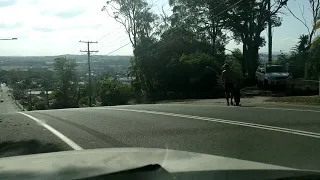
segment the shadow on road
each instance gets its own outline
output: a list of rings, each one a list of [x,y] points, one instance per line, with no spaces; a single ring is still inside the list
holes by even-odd
[[[255,105],[240,105],[242,106],[237,106],[241,108],[242,107],[258,107]]]
[[[7,141],[0,143],[0,158],[4,157],[8,157],[21,155],[25,155],[42,153],[55,152],[59,151],[63,151],[66,149],[64,149],[58,145],[50,143],[41,143],[40,141],[36,140],[24,140],[22,141]]]

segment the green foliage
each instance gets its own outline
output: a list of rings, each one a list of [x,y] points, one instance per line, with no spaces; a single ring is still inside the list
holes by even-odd
[[[171,22],[173,27],[178,28],[182,28],[194,33],[195,38],[210,45],[210,49],[212,54],[220,53],[224,51],[224,47],[227,42],[227,37],[226,32],[222,31],[225,24],[225,17],[222,15],[217,15],[218,13],[223,11],[227,7],[224,2],[225,1],[219,0],[210,1],[208,0],[196,0],[198,1],[190,0],[174,0],[170,2],[173,7],[173,13],[171,17]]]
[[[98,94],[101,102],[103,106],[123,105],[128,103],[128,102],[132,96],[131,91],[130,85],[121,83],[119,80],[112,78],[104,78],[98,81]]]
[[[196,98],[197,96],[201,98],[207,98],[215,96],[215,90],[218,86],[217,80],[220,72],[219,72],[222,62],[217,61],[214,57],[205,53],[197,52],[192,54],[186,55],[184,54],[179,58],[179,62],[175,65],[178,66],[175,71],[173,71],[173,77],[181,77],[178,79],[171,79],[175,81],[169,81],[170,87],[169,85],[169,90],[176,93],[178,92],[186,98]]]
[[[312,75],[313,75],[312,79],[316,79],[318,80],[319,75],[320,77],[320,38],[318,37],[313,43],[311,48],[310,55],[310,65],[311,63],[310,70]]]
[[[254,82],[255,72],[257,68],[259,56],[258,57],[259,48],[265,45],[265,39],[260,34],[266,29],[267,25],[268,17],[271,17],[272,26],[277,27],[281,25],[281,19],[277,15],[280,9],[286,4],[288,0],[281,0],[275,1],[270,12],[267,7],[268,0],[248,0],[239,2],[237,6],[233,6],[225,16],[225,24],[227,28],[233,32],[233,38],[237,41],[243,43],[243,53],[246,63],[243,63],[244,72],[248,72],[248,78],[251,79],[251,82]],[[233,0],[230,4],[225,4],[230,7],[234,2]]]
[[[80,96],[81,98],[79,100],[79,107],[85,107],[89,106],[89,97],[87,96],[82,96],[84,97]]]
[[[13,89],[12,93],[14,98],[17,100],[21,100],[21,99],[25,98],[26,94],[22,89]]]
[[[244,77],[244,75],[242,71],[242,67],[239,60],[237,59],[238,58],[233,56],[231,57],[232,61],[230,63],[230,69],[235,73],[235,77],[237,77],[237,82],[239,82],[240,84],[241,79],[245,78]]]
[[[151,37],[154,30],[153,26],[155,21],[158,17],[151,12],[151,8],[148,4],[146,0],[108,0],[106,4],[102,10],[105,11],[125,28],[125,29],[134,48],[136,47],[140,40],[146,37]]]
[[[293,47],[291,53],[289,54],[284,54],[282,53],[278,58],[279,62],[285,67],[288,62],[289,66],[289,71],[295,79],[296,78],[303,78],[305,75],[305,68],[307,68],[308,73],[308,77],[305,78],[309,79],[318,80],[318,78],[320,74],[320,42],[319,40],[315,40],[310,48],[309,43],[309,36],[305,35],[301,35],[298,42],[296,46]]]
[[[35,109],[38,110],[43,110],[47,109],[46,105],[46,101],[44,100],[40,100],[34,103],[34,105]]]

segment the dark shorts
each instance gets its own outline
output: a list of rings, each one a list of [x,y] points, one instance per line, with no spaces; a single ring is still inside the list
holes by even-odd
[[[234,84],[232,83],[226,83],[225,86],[225,92],[228,93],[233,93],[234,89]]]

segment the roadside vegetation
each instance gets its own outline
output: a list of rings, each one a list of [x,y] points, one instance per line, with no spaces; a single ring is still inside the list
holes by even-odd
[[[134,55],[131,59],[131,65],[128,70],[127,74],[131,81],[130,85],[119,80],[116,75],[102,75],[94,77],[92,81],[92,97],[94,105],[115,105],[166,100],[212,98],[224,97],[221,79],[221,67],[226,62],[230,62],[232,68],[243,81],[244,86],[255,85],[255,72],[260,62],[259,55],[259,49],[267,44],[262,32],[266,30],[269,17],[274,28],[281,26],[283,20],[278,16],[285,11],[290,11],[286,5],[289,0],[277,0],[273,2],[271,10],[267,8],[268,0],[227,1],[223,0],[169,0],[173,15],[168,15],[163,12],[157,15],[151,10],[152,6],[145,0],[109,0],[102,10],[123,26],[130,40]],[[89,88],[86,77],[83,82],[77,73],[75,60],[63,57],[55,58],[54,71],[40,72],[27,71],[23,72],[17,70],[7,71],[2,71],[6,81],[13,89],[13,96],[30,110],[39,109],[82,107],[88,106],[89,96]],[[281,54],[275,62],[285,65],[289,64],[291,73],[296,77],[303,77],[306,63],[308,67],[308,79],[318,79],[320,71],[320,38],[316,36],[316,31],[319,27],[319,6],[316,1],[310,0],[310,5],[313,13],[314,21],[307,35],[301,35],[298,43],[289,54]],[[226,53],[226,45],[231,39],[243,44],[243,48],[230,50]],[[35,89],[42,92],[36,96],[28,96],[28,89]]]
[[[54,59],[54,71],[45,70],[47,71],[35,71],[31,69],[27,71],[12,70],[8,71],[0,71],[2,75],[1,81],[4,82],[12,88],[11,96],[28,110],[36,110],[53,109],[70,108],[85,107],[89,106],[88,83],[80,81],[80,77],[76,69],[77,66],[74,59],[70,59],[63,57]],[[130,84],[124,83],[120,81],[115,77],[109,76],[96,76],[92,78],[92,88],[93,106],[102,105],[114,105],[127,104],[132,98],[131,88]],[[35,94],[31,92],[39,92]]]
[[[284,103],[297,104],[314,105],[320,105],[320,96],[296,96],[292,97],[281,97],[271,98],[265,101],[267,102]]]
[[[291,53],[282,53],[278,58],[278,62],[284,66],[289,65],[288,68],[294,78],[300,78],[302,77],[309,80],[319,80],[320,76],[320,36],[316,33],[320,26],[320,2],[317,0],[309,0],[309,7],[299,7],[301,10],[301,14],[294,14],[287,6],[286,8],[291,15],[301,22],[301,25],[305,27],[307,33],[300,35],[297,45],[293,47]],[[312,22],[307,22],[305,17],[304,10],[311,11]]]

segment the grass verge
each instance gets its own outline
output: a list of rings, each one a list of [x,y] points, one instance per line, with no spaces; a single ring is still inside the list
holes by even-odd
[[[286,103],[295,104],[299,104],[316,105],[320,105],[320,96],[318,95],[316,96],[298,96],[280,97],[275,97],[267,99],[266,102]]]

